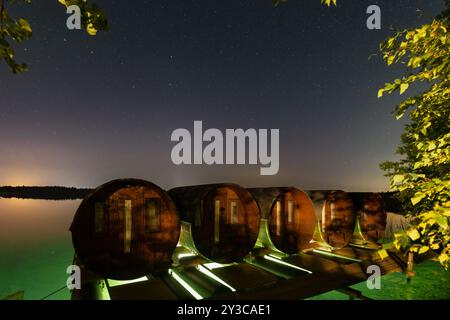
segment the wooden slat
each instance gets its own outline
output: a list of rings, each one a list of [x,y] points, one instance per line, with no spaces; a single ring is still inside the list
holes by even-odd
[[[174,300],[179,299],[167,286],[161,279],[157,278],[153,278],[150,280],[141,282],[133,283],[111,287],[109,287],[109,293],[112,300]]]
[[[262,287],[272,286],[276,284],[278,280],[278,278],[271,274],[246,263],[224,267],[212,270],[213,273],[225,281],[234,288],[238,291],[256,290]]]
[[[313,254],[305,254],[293,255],[282,259],[287,262],[312,271],[311,275],[289,279],[283,279],[247,263],[243,263],[214,269],[211,271],[238,291],[235,292],[216,292],[207,299],[303,299],[334,290],[343,289],[366,280],[369,275],[366,271],[368,266],[375,264],[380,266],[382,274],[401,271],[402,269],[398,261],[390,257],[380,259],[373,250],[368,250],[357,248],[351,248],[339,252],[353,258],[365,258],[361,263],[352,262],[348,263],[341,263],[333,259]],[[191,299],[184,289],[180,288],[169,279],[165,279],[159,283],[152,284],[148,281],[111,289],[111,299]]]
[[[321,273],[333,270],[334,269],[339,268],[340,264],[338,262],[318,256],[311,255],[301,253],[303,254],[294,255],[283,259],[283,261],[305,268],[315,273],[319,272]]]
[[[334,274],[316,274],[301,279],[279,280],[275,286],[265,287],[250,291],[242,292],[238,292],[234,295],[222,296],[221,299],[231,299],[233,298],[245,300],[260,300],[264,299],[273,300],[282,300],[304,299],[310,297],[339,288],[345,287],[351,285],[364,281],[365,277],[364,274],[358,274],[348,275],[342,274],[338,277]]]

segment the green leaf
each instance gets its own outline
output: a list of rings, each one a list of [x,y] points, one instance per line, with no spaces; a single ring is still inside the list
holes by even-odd
[[[422,254],[428,251],[429,249],[429,247],[427,246],[423,246],[419,249],[418,253],[421,254]]]
[[[428,151],[432,151],[436,149],[436,144],[434,142],[430,142],[428,147]]]
[[[414,241],[420,238],[420,235],[418,231],[416,230],[418,229],[411,229],[407,231],[407,233],[408,237],[412,239]]]
[[[435,219],[437,223],[438,223],[441,228],[446,229],[448,228],[448,221],[446,217],[442,216],[438,217],[435,218]]]
[[[444,265],[449,261],[449,256],[447,254],[443,253],[439,255],[439,258],[438,258],[441,264]]]
[[[409,88],[409,84],[407,83],[402,83],[400,86],[400,95],[401,95]]]
[[[413,58],[410,62],[410,66],[413,68],[417,68],[419,67],[422,60],[422,58],[420,57],[417,57]]]
[[[382,260],[388,257],[389,257],[389,256],[386,250],[384,249],[380,249],[382,250],[378,250],[377,253],[378,255]]]
[[[422,201],[423,198],[425,198],[425,194],[424,194],[420,192],[419,192],[417,193],[416,193],[414,197],[411,198],[411,201],[413,205],[415,205]]]
[[[404,175],[395,175],[392,179],[393,184],[397,184],[402,182],[404,179]]]
[[[331,6],[332,4],[335,5],[337,4],[337,0],[321,0],[322,3],[328,6]]]
[[[438,245],[440,244],[435,243],[433,244],[429,247],[433,250],[438,250],[440,246]]]
[[[94,36],[96,35],[98,31],[94,26],[92,23],[90,23],[86,26],[86,30],[89,35]]]
[[[18,22],[21,29],[29,33],[32,33],[32,30],[30,25],[27,20],[26,20],[22,18],[20,18]]]

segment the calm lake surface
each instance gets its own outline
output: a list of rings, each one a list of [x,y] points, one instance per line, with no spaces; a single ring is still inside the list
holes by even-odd
[[[25,299],[41,299],[58,290],[63,289],[46,299],[70,299],[70,292],[65,287],[67,277],[66,268],[71,265],[74,254],[69,228],[76,210],[82,200],[53,201],[49,200],[38,200],[4,199],[0,198],[0,299],[19,290],[25,290]],[[450,271],[443,270],[436,262],[429,261],[416,266],[415,270],[417,275],[410,284],[406,283],[404,274],[394,273],[382,277],[382,290],[369,290],[364,282],[353,287],[369,297],[375,299],[450,299]],[[333,291],[311,299],[347,299],[346,295]]]
[[[45,200],[0,199],[0,298],[21,290],[25,291],[25,299],[41,299],[53,292],[64,287],[67,279],[66,268],[72,264],[74,253],[69,228],[76,210],[82,200],[55,201]],[[70,291],[65,289],[47,298],[51,299],[70,299]]]

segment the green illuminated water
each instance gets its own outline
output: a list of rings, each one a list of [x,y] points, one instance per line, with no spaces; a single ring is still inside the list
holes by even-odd
[[[66,268],[71,264],[74,254],[69,227],[80,201],[60,201],[0,199],[0,298],[24,289],[26,299],[40,299],[57,290],[65,287],[67,277]],[[409,285],[406,282],[404,274],[394,273],[382,277],[381,290],[369,290],[364,282],[352,287],[368,297],[376,299],[450,299],[450,271],[445,271],[435,262],[429,261],[415,266],[416,276]],[[332,299],[349,299],[346,295],[335,291],[311,298],[315,300]],[[70,299],[70,293],[66,288],[57,293],[52,295],[47,299]]]
[[[80,201],[19,200],[15,199],[0,199],[0,299],[17,291],[24,290],[24,299],[41,299],[53,292],[64,287],[67,279],[66,269],[72,262],[74,254],[69,227]],[[47,299],[70,299],[70,292],[66,288]]]

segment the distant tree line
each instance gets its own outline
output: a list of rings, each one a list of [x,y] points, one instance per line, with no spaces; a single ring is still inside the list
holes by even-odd
[[[9,186],[0,187],[0,198],[38,199],[49,200],[71,200],[82,199],[88,195],[93,189],[85,188],[64,187],[56,186],[19,186],[15,187]],[[394,192],[386,192],[381,194],[385,203],[386,210],[391,212],[400,213],[401,211],[401,204]],[[355,203],[355,207],[360,207],[364,198],[367,196],[368,192],[350,192],[350,194]]]
[[[71,187],[45,186],[44,187],[30,186],[19,186],[15,187],[9,186],[0,187],[0,198],[9,198],[32,199],[55,200],[69,200],[82,199],[93,189],[81,188],[82,189]]]

